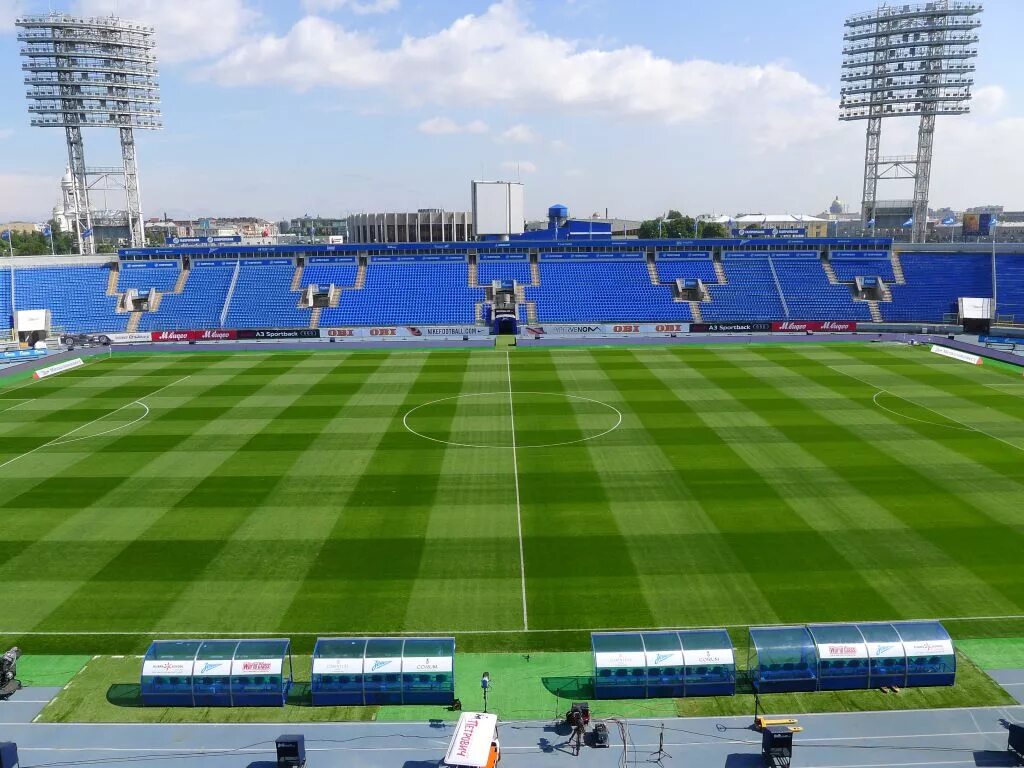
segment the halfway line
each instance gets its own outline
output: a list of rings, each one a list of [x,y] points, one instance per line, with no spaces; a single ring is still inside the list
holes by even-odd
[[[522,531],[520,492],[518,476],[518,470],[512,383],[509,352],[506,347],[506,360],[511,428],[511,445],[513,457],[513,466],[515,485],[516,513],[518,540],[521,581],[521,594],[523,613],[524,630],[529,630],[528,622],[526,585],[524,551]]]

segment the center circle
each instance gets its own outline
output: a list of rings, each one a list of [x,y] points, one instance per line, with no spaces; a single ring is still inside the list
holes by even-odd
[[[435,443],[470,448],[540,448],[570,445],[597,439],[617,429],[623,421],[622,413],[612,405],[596,399],[565,393],[522,391],[505,391],[462,394],[433,400],[414,407],[403,416],[403,426],[412,434]],[[454,429],[450,428],[457,418],[465,423]],[[537,433],[548,433],[553,439],[544,439]]]

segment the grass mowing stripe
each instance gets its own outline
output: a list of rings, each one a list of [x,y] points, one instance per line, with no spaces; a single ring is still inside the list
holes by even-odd
[[[507,369],[505,355],[495,349],[468,355],[467,367],[455,398],[421,409],[421,422],[446,429],[452,443],[439,444],[419,439],[433,451],[442,451],[437,489],[426,520],[423,550],[402,625],[406,631],[427,628],[443,630],[450,615],[462,615],[468,627],[490,626],[503,629],[523,628],[522,580],[519,566],[514,488],[515,476],[511,459],[512,430],[507,391]],[[495,449],[462,447],[465,442],[499,447]]]
[[[873,487],[873,499],[864,503],[855,519],[848,520],[840,535],[863,548],[866,557],[876,560],[872,567],[861,567],[867,578],[877,580],[892,602],[900,606],[899,616],[919,618],[970,611],[980,603],[1002,613],[1017,613],[1022,606],[992,586],[987,574],[979,572],[979,561],[961,541],[961,534],[968,540],[984,531],[998,535],[999,528],[967,494],[958,499],[955,488],[944,488],[941,465],[935,471],[927,453],[892,450],[898,444],[892,432],[874,435],[879,438],[861,458],[849,449],[872,440],[872,416],[879,416],[819,383],[820,366],[795,363],[779,355],[765,355],[759,349],[734,352],[737,363],[759,380],[765,390],[782,393],[804,406],[803,429],[814,428],[830,432],[838,461],[831,462],[832,469],[852,487]],[[807,433],[783,428],[789,439],[807,441]],[[1001,557],[993,552],[996,561],[1005,561],[1007,548],[991,542],[1004,552]],[[884,461],[871,457],[876,452],[885,457]]]
[[[618,443],[606,439],[589,446],[607,485],[623,487],[615,494],[619,516],[635,560],[641,563],[640,579],[656,625],[677,621],[684,615],[690,623],[712,625],[721,622],[727,611],[750,616],[763,612],[767,600],[724,538],[712,518],[687,484],[691,468],[708,456],[703,449],[697,449],[684,434],[683,422],[674,411],[671,393],[655,390],[652,375],[639,365],[629,370],[617,365],[603,367],[608,355],[594,354],[585,380],[578,377],[579,365],[559,367],[563,379],[575,381],[582,389],[624,408],[628,416],[623,425],[629,430],[630,451],[624,451]],[[731,604],[726,610],[718,596],[725,590],[732,595]],[[639,388],[645,393],[643,399],[634,396]],[[666,545],[666,536],[672,536],[672,544]]]
[[[288,514],[292,525],[299,525],[302,516],[298,509],[308,494],[308,488],[293,483],[289,477],[306,453],[287,443],[278,452],[268,452],[261,447],[268,441],[287,441],[287,436],[279,433],[277,417],[303,399],[306,394],[331,375],[344,361],[335,361],[335,366],[323,367],[315,357],[300,359],[289,371],[276,375],[263,390],[269,400],[263,415],[270,417],[266,425],[240,446],[220,471],[235,472],[235,467],[257,465],[260,473],[270,478],[263,498],[251,504],[235,529],[223,538],[219,551],[200,571],[193,574],[190,582],[155,624],[155,628],[172,630],[184,626],[218,626],[227,631],[246,623],[270,627],[286,612],[302,582],[305,571],[314,561],[321,542],[313,539],[311,530],[306,538],[281,541],[273,529],[281,527],[280,514]],[[266,516],[278,517],[276,526],[262,523]],[[258,536],[252,536],[253,529],[264,531]]]
[[[639,572],[614,509],[614,505],[587,441],[554,446],[584,437],[574,400],[565,397],[568,387],[560,378],[555,353],[546,351],[515,358],[515,387],[520,394],[516,397],[520,444],[546,446],[519,450],[527,585],[532,629],[584,626],[589,623],[645,625],[654,621],[639,579]],[[616,443],[622,438],[618,430],[600,439]]]
[[[786,572],[791,583],[778,585],[777,589],[792,591],[799,583],[802,590],[819,591],[817,605],[810,615],[816,620],[827,620],[834,615],[838,602],[854,616],[876,618],[895,610],[877,582],[870,581],[866,574],[878,563],[870,546],[845,532],[856,523],[859,510],[870,503],[869,498],[837,475],[830,463],[835,460],[820,442],[811,447],[791,441],[785,431],[789,425],[801,425],[803,416],[786,395],[774,396],[728,359],[733,353],[726,350],[714,350],[716,374],[712,383],[701,369],[692,371],[694,377],[703,377],[719,398],[726,397],[720,410],[702,410],[700,416],[732,444],[735,452],[781,501],[785,511],[773,522],[777,530],[788,529],[784,542],[777,543],[784,560],[790,558]],[[839,578],[836,573],[836,562],[848,565],[848,573]],[[867,446],[852,445],[850,450],[868,450]],[[807,616],[806,604],[800,611]]]
[[[509,349],[505,349],[505,358],[508,383],[508,394],[510,421],[511,443],[516,510],[516,520],[520,570],[522,608],[524,629],[529,630],[525,567],[522,529],[521,502],[516,440],[515,414],[511,365]]]
[[[413,584],[420,571],[426,525],[436,497],[444,451],[442,446],[431,447],[402,427],[402,414],[419,403],[460,390],[470,356],[437,355],[430,351],[421,358],[422,368],[399,391],[389,394],[385,425],[380,439],[346,501],[345,509],[333,526],[288,613],[316,627],[325,625],[347,627],[351,632],[376,631],[389,627],[399,630],[409,606]],[[470,619],[455,612],[447,618],[455,627]],[[471,560],[464,564],[478,574],[482,569]],[[458,595],[447,595],[447,601],[456,606]]]
[[[129,500],[103,523],[115,527],[112,537],[96,544],[101,557],[93,559],[92,569],[79,571],[76,590],[36,625],[37,629],[69,628],[98,629],[153,628],[160,615],[187,586],[193,573],[211,559],[223,544],[225,535],[242,514],[243,507],[218,498],[217,502],[223,505],[204,515],[195,515],[197,497],[210,482],[211,474],[235,453],[229,446],[209,462],[205,456],[196,457],[179,454],[173,462],[175,482],[154,482],[154,475],[141,476],[138,469],[118,481],[123,485],[128,478],[136,493],[143,489],[144,504]],[[188,388],[203,390],[204,376],[194,373]],[[150,463],[171,464],[166,454],[154,456]],[[230,410],[210,424],[230,422]],[[265,485],[250,490],[248,500],[254,500]],[[165,412],[154,420],[154,429],[158,429]],[[108,508],[93,509],[94,514],[103,514]],[[214,382],[212,388],[225,386],[223,382]],[[96,605],[104,605],[104,611],[96,612]],[[138,515],[140,505],[146,511]],[[234,378],[246,375],[240,371]]]

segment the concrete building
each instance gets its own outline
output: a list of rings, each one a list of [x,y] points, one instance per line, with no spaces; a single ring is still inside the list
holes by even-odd
[[[446,211],[439,209],[421,209],[415,212],[401,213],[366,213],[349,216],[347,221],[349,241],[353,243],[379,244],[398,243],[422,243],[452,241],[470,241],[474,236],[472,213],[464,211]]]
[[[806,229],[805,236],[810,237],[829,237],[829,220],[805,214],[769,214],[757,213],[737,216],[733,221],[732,225],[733,229],[743,230],[747,228],[762,229]]]

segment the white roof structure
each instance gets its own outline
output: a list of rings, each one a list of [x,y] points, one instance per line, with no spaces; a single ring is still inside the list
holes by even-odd
[[[760,213],[756,214],[748,214],[737,217],[734,221],[737,225],[764,224],[770,223],[775,224],[783,223],[788,224],[817,223],[824,223],[828,220],[814,216],[803,214],[765,214]]]

